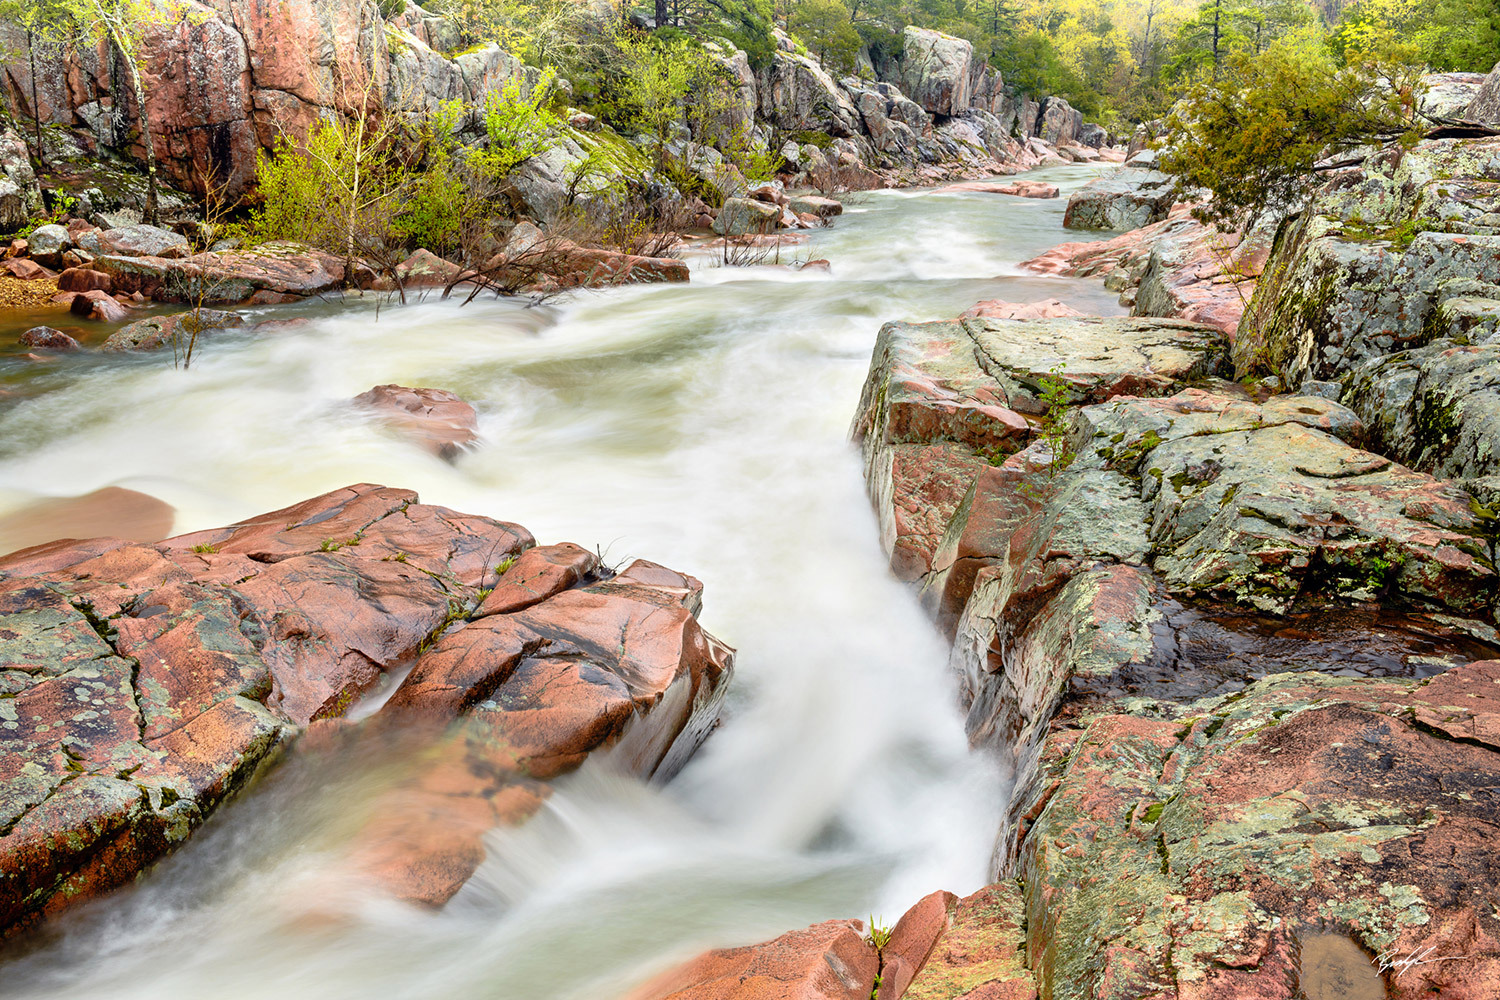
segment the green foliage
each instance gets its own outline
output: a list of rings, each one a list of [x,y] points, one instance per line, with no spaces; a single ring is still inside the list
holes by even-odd
[[[1308,45],[1278,42],[1259,55],[1239,53],[1230,57],[1217,77],[1201,73],[1169,123],[1172,139],[1160,158],[1164,169],[1177,174],[1183,188],[1205,188],[1213,194],[1212,204],[1195,212],[1202,219],[1237,228],[1248,224],[1268,208],[1293,205],[1314,180],[1316,162],[1369,143],[1409,139],[1414,133],[1413,85],[1420,70],[1401,65],[1373,63],[1338,69],[1324,51]]]
[[[1330,48],[1346,64],[1397,54],[1412,62],[1425,64],[1436,70],[1488,72],[1500,56],[1500,0],[1360,0],[1348,9],[1329,39]]]
[[[381,17],[388,20],[399,16],[404,12],[406,4],[406,0],[379,0],[378,9]]]
[[[1074,402],[1072,385],[1061,374],[1066,365],[1059,364],[1051,370],[1051,374],[1040,377],[1038,398],[1045,409],[1037,424],[1039,438],[1047,444],[1051,459],[1048,468],[1049,479],[1069,466],[1077,454],[1071,445],[1068,414]]]
[[[878,951],[884,948],[889,942],[892,935],[892,928],[879,922],[871,915],[866,923],[866,933],[865,938],[868,943]]]
[[[547,68],[528,96],[523,94],[519,81],[509,81],[499,96],[492,96],[486,105],[484,124],[488,141],[484,148],[471,154],[470,161],[481,174],[497,179],[505,176],[526,160],[542,154],[557,143],[563,122],[549,107],[556,72]]]
[[[392,223],[393,233],[407,246],[424,248],[440,256],[449,256],[457,252],[460,232],[466,211],[473,208],[457,157],[457,129],[464,112],[462,103],[455,100],[444,104],[432,115],[421,120],[413,135],[421,151],[421,169],[414,172],[407,184],[402,206]]]
[[[788,21],[788,28],[804,40],[824,66],[839,74],[852,73],[855,67],[855,57],[862,43],[859,33],[854,28],[849,8],[840,0],[801,0]]]

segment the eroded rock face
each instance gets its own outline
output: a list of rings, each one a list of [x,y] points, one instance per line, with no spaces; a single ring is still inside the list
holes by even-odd
[[[1489,512],[1464,490],[1358,447],[1372,436],[1355,412],[1324,396],[1269,396],[1177,366],[1177,381],[1139,393],[1128,385],[1173,370],[1123,338],[1102,336],[1063,367],[1077,401],[1045,437],[1013,428],[1018,403],[1058,403],[1058,393],[1015,392],[1084,333],[1063,321],[1014,321],[986,336],[954,323],[885,328],[855,424],[881,519],[903,526],[892,561],[950,633],[971,742],[1004,751],[1017,779],[1001,841],[1002,874],[1020,876],[1019,913],[1003,904],[1012,884],[996,885],[985,916],[962,921],[954,908],[907,996],[1305,997],[1319,975],[1391,988],[1391,996],[1486,996],[1500,980],[1500,925],[1480,889],[1496,878],[1488,846],[1500,821],[1488,794],[1475,790],[1495,774],[1500,635],[1492,628],[1497,580]],[[1379,970],[1418,953],[1452,958],[1384,981]]]
[[[1466,112],[1466,117],[1470,120],[1486,123],[1500,122],[1500,63],[1498,63],[1487,76],[1472,100]]]
[[[1443,338],[1421,348],[1372,359],[1344,376],[1344,397],[1370,428],[1371,443],[1381,451],[1423,470],[1446,477],[1489,481],[1500,469],[1500,345],[1489,343],[1475,345]]]
[[[565,573],[506,580],[534,544],[521,527],[419,503],[411,492],[361,484],[236,524],[145,545],[110,538],[48,543],[0,559],[0,628],[7,637],[0,659],[0,830],[0,929],[22,928],[129,881],[201,824],[223,798],[246,785],[286,742],[315,720],[338,720],[392,671],[411,665],[413,671],[382,711],[364,725],[343,724],[354,751],[396,733],[422,750],[408,790],[424,809],[388,812],[401,820],[394,835],[370,837],[355,860],[396,894],[437,904],[452,895],[483,856],[480,835],[497,821],[522,819],[546,791],[542,783],[604,746],[641,774],[678,767],[711,727],[731,653],[695,623],[701,585],[689,578],[643,562],[614,577],[587,560]],[[527,590],[533,600],[482,609],[480,600],[494,586]]]
[[[1041,766],[1048,777],[1022,850],[1021,871],[1027,881],[1029,959],[1050,995],[1083,995],[1120,983],[1128,995],[1305,997],[1320,934],[1344,937],[1342,980],[1381,985],[1379,996],[1480,998],[1500,987],[1500,922],[1475,889],[1500,877],[1488,845],[1500,829],[1490,795],[1498,750],[1494,738],[1456,740],[1429,719],[1466,734],[1495,711],[1496,662],[1457,667],[1426,682],[1281,674],[1251,686],[1241,697],[1188,704],[1161,720],[1105,713],[1049,738]],[[1402,970],[1381,982],[1380,966]]]
[[[1450,300],[1474,300],[1470,283],[1500,284],[1500,197],[1493,178],[1500,177],[1500,140],[1429,140],[1408,151],[1391,151],[1333,179],[1301,217],[1282,228],[1266,270],[1275,280],[1262,279],[1234,349],[1237,369],[1267,368],[1279,371],[1294,386],[1306,379],[1337,380],[1344,371],[1375,358],[1417,347],[1466,325],[1463,316],[1473,304],[1449,306]]]
[[[1162,220],[1105,241],[1061,244],[1021,265],[1041,273],[1080,277],[1099,276],[1108,289],[1119,291],[1121,304],[1132,307],[1132,315],[1180,318],[1212,326],[1234,337],[1269,256],[1276,231],[1275,220],[1269,218],[1246,233],[1222,233],[1193,219],[1187,206],[1177,206]]]
[[[956,322],[887,325],[880,333],[852,432],[861,445],[867,477],[880,516],[882,540],[899,577],[915,580],[931,570],[933,554],[978,474],[1024,448],[1035,434],[1027,418],[1045,412],[1040,396],[1048,379],[1059,377],[1076,400],[1101,400],[1125,393],[1167,393],[1187,380],[1212,375],[1225,365],[1226,348],[1216,331],[1176,321],[1084,318],[1011,320],[978,317]]]
[[[902,89],[929,114],[951,116],[959,114],[970,107],[973,93],[971,80],[974,56],[972,44],[966,40],[931,29],[907,26],[903,33]]]
[[[862,133],[860,113],[848,96],[815,60],[791,52],[777,51],[771,63],[762,73],[758,81],[759,112],[762,119],[788,131],[819,131],[835,137],[852,138]]]

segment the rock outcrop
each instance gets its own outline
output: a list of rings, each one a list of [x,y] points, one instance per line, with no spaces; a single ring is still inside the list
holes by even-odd
[[[1065,228],[1103,230],[1133,230],[1164,220],[1170,211],[1176,199],[1174,178],[1157,171],[1132,167],[1125,167],[1111,174],[1091,182],[1070,196],[1064,220]]]
[[[1099,401],[1121,394],[1167,394],[1189,380],[1210,376],[1227,368],[1227,348],[1216,330],[1169,320],[1069,319],[1007,320],[978,317],[955,322],[886,325],[880,333],[853,427],[853,438],[861,445],[867,478],[880,518],[882,540],[898,577],[914,581],[932,572],[935,556],[976,475],[1024,449],[1036,434],[1031,420],[1047,411],[1041,398],[1052,379],[1074,401]]]
[[[1469,120],[1489,124],[1500,123],[1500,63],[1497,63],[1476,92],[1464,116]]]
[[[1485,997],[1500,984],[1500,920],[1477,889],[1496,878],[1487,845],[1500,828],[1486,788],[1500,764],[1495,568],[1490,513],[1461,488],[1359,447],[1371,434],[1355,412],[1323,396],[1269,396],[1211,377],[1227,369],[1228,342],[1210,327],[1046,318],[973,329],[968,323],[890,324],[882,332],[854,426],[896,574],[920,584],[924,602],[951,636],[972,742],[1004,752],[1017,779],[1001,841],[1003,875],[983,909],[957,903],[905,995],[914,997],[1155,996],[1306,997],[1316,968],[1385,996]]]
[[[1448,140],[1425,141],[1409,151],[1391,150],[1333,179],[1304,213],[1281,229],[1267,271],[1275,280],[1262,278],[1235,349],[1236,366],[1243,372],[1259,367],[1275,371],[1294,387],[1306,380],[1329,381],[1356,365],[1442,338],[1465,337],[1478,309],[1480,327],[1490,287],[1500,284],[1500,203],[1492,178],[1500,176],[1500,140]]]
[[[1131,307],[1132,316],[1178,318],[1213,326],[1229,336],[1235,335],[1269,256],[1276,231],[1273,218],[1255,226],[1248,234],[1222,233],[1193,219],[1188,206],[1177,206],[1163,221],[1136,229],[1106,241],[1061,244],[1020,266],[1042,273],[1073,277],[1100,277],[1108,289],[1120,292],[1120,304]]]
[[[484,855],[479,838],[508,800],[496,790],[510,782],[544,795],[546,780],[575,766],[593,749],[612,745],[624,763],[644,774],[677,767],[711,728],[731,654],[695,623],[701,586],[689,578],[643,562],[616,576],[585,557],[571,574],[537,572],[537,563],[556,561],[519,526],[423,504],[410,492],[361,484],[233,525],[144,545],[111,538],[47,543],[0,558],[0,627],[6,632],[0,704],[0,929],[19,930],[131,880],[192,833],[224,799],[247,786],[311,722],[327,728],[408,666],[412,670],[380,712],[363,723],[342,723],[338,736],[355,752],[394,733],[423,747],[444,739],[489,761],[466,786],[452,773],[414,775],[424,808],[399,812],[404,838],[380,837],[358,860],[396,894],[437,904],[449,897]],[[468,767],[464,752],[436,753],[449,766]]]

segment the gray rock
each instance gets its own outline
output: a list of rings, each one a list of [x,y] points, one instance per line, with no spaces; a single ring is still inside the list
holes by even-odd
[[[1127,166],[1110,175],[1091,182],[1070,197],[1064,220],[1065,228],[1130,231],[1165,219],[1175,201],[1173,178],[1164,173]]]
[[[235,313],[209,309],[201,309],[196,311],[151,317],[128,324],[113,333],[101,347],[101,351],[114,352],[155,350],[177,341],[184,347],[195,334],[200,338],[207,332],[243,326],[243,317]]]
[[[1100,149],[1107,145],[1108,133],[1104,127],[1093,123],[1085,123],[1079,128],[1077,138],[1078,143],[1089,148]]]
[[[1342,387],[1340,383],[1314,380],[1305,380],[1300,388],[1300,395],[1322,398],[1338,402],[1342,395]]]
[[[778,52],[756,80],[760,117],[766,122],[785,131],[818,131],[834,137],[851,138],[863,135],[860,113],[851,100],[832,78],[812,59],[787,52]]]
[[[725,201],[714,221],[713,231],[723,236],[736,236],[767,233],[776,230],[781,222],[782,210],[779,206],[745,198],[732,198]]]
[[[142,224],[134,224],[101,231],[82,233],[78,238],[78,245],[86,251],[98,255],[106,254],[135,257],[152,257],[171,256],[167,251],[182,252],[189,248],[189,241],[182,235],[158,227]]]
[[[1500,193],[1487,178],[1500,175],[1500,139],[1425,141],[1399,158],[1373,158],[1365,168],[1345,175],[1281,232],[1236,342],[1236,367],[1242,374],[1258,366],[1284,373],[1296,384],[1305,379],[1337,380],[1368,361],[1414,348],[1440,337],[1482,341],[1495,331],[1495,308],[1490,304],[1500,293]]]
[[[929,29],[907,26],[903,33],[903,55],[901,65],[901,85],[903,90],[928,113],[939,115],[957,115],[971,106],[974,52],[972,44],[966,40]]]
[[[1487,78],[1484,73],[1440,73],[1424,75],[1421,82],[1427,88],[1418,100],[1418,110],[1429,117],[1446,119],[1466,117],[1469,107]]]
[[[1045,97],[1041,104],[1036,135],[1044,141],[1056,146],[1069,144],[1075,141],[1083,124],[1082,113],[1071,107],[1066,100],[1056,97]]]
[[[28,238],[28,251],[31,258],[44,266],[54,268],[60,267],[62,255],[74,244],[67,228],[57,224],[49,224],[35,228]]]
[[[30,162],[26,144],[19,134],[11,128],[0,131],[0,233],[9,233],[21,230],[40,212],[42,205],[41,191]]]
[[[1488,75],[1468,107],[1465,117],[1471,120],[1487,123],[1500,123],[1500,63],[1497,63]]]

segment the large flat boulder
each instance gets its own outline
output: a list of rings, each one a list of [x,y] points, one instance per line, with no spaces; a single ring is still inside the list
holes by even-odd
[[[0,933],[21,929],[131,880],[184,839],[308,726],[337,727],[346,752],[359,757],[396,735],[410,752],[409,796],[381,816],[399,831],[355,852],[359,866],[395,894],[438,905],[453,894],[483,856],[482,833],[500,820],[520,821],[546,792],[544,781],[576,766],[594,749],[610,747],[623,765],[644,775],[675,770],[712,727],[731,653],[696,625],[701,584],[661,567],[641,562],[615,576],[588,559],[571,575],[528,572],[524,582],[506,580],[534,545],[524,527],[418,503],[414,493],[364,483],[232,525],[145,544],[110,538],[50,542],[0,558],[0,692]],[[365,723],[341,721],[407,666],[412,670],[382,710]],[[506,606],[483,604],[491,590],[527,590],[532,600]]]
[[[345,271],[343,262],[330,254],[312,249],[287,247],[268,251],[211,253],[172,259],[158,257],[102,255],[90,266],[110,276],[115,292],[138,292],[156,301],[201,304],[237,304],[261,296],[265,301],[282,302],[308,297],[344,287]]]

